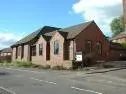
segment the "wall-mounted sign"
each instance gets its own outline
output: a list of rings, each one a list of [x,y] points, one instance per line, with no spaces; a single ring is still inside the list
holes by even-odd
[[[82,52],[76,52],[75,60],[78,62],[82,62]]]

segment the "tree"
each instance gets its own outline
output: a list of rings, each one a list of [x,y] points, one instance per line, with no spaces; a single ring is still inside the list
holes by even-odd
[[[126,49],[126,42],[123,42],[122,44],[121,42],[122,48]]]
[[[114,37],[115,36],[119,34],[119,33],[124,32],[124,27],[123,20],[123,16],[115,18],[114,18],[111,23],[110,26]]]

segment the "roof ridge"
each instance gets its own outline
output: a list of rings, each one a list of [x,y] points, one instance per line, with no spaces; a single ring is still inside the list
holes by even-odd
[[[95,21],[93,20],[91,21],[89,21],[78,24],[73,25],[63,28],[59,29],[59,32],[61,30],[62,31],[64,29],[71,28],[77,26],[88,23],[91,23]]]
[[[45,34],[47,32],[45,31],[50,32],[55,30],[56,29],[60,29],[58,27],[44,26],[31,33],[26,36],[20,40],[16,42],[16,43],[11,46],[11,47],[25,43],[26,43],[35,38],[36,36]]]

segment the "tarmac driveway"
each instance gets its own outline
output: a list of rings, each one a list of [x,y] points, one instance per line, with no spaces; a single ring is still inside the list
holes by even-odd
[[[126,90],[126,78],[125,80],[126,74],[126,69],[125,69],[114,71],[103,73],[90,74],[86,74],[86,72],[82,71],[84,72],[64,71],[45,70],[29,69],[20,69],[10,68],[0,67],[0,94],[8,94],[7,92],[10,92],[10,94],[125,94]],[[5,90],[4,93],[3,92],[2,90]]]

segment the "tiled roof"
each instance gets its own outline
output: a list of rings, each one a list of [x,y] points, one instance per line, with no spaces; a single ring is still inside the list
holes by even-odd
[[[63,35],[65,35],[67,39],[71,39],[74,38],[81,32],[85,29],[93,22],[95,21],[91,21],[89,22],[88,22],[76,25],[68,27],[69,28],[64,28],[59,30],[59,32],[65,32],[66,34]],[[63,33],[62,33],[62,34],[63,34]]]
[[[26,43],[30,41],[36,37],[40,35],[42,35],[46,33],[48,33],[59,29],[61,28],[52,27],[48,26],[44,26],[44,27],[39,29],[32,33],[22,39],[18,41],[14,44],[13,43],[12,47],[18,45]]]
[[[39,29],[32,33],[22,39],[18,41],[14,44],[11,46],[11,47],[22,44],[26,43],[30,41],[40,35],[42,35],[45,40],[49,41],[53,35],[56,35],[54,34],[58,31],[64,38],[68,39],[72,39],[76,37],[80,32],[87,28],[90,24],[94,22],[95,21],[89,21],[91,22],[87,22],[80,24],[76,25],[61,29],[61,28],[52,27],[48,26],[44,26],[44,27]]]

